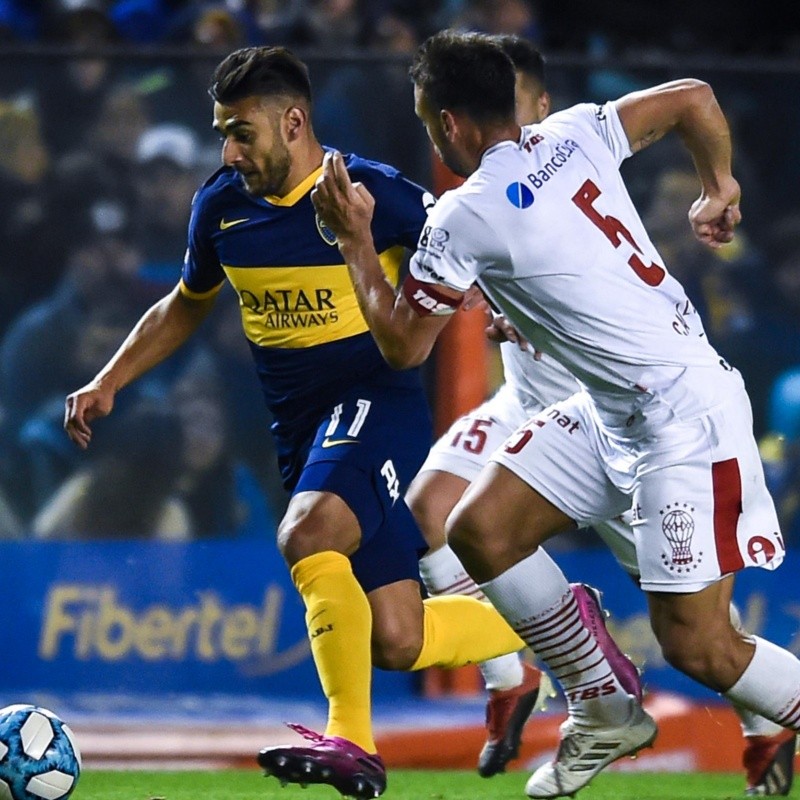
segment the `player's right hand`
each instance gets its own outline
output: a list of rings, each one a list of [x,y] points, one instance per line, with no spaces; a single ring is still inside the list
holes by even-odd
[[[741,222],[741,212],[739,207],[740,189],[738,182],[731,176],[714,194],[704,192],[693,204],[689,212],[689,220],[695,235],[698,240],[715,249],[733,240],[735,228]]]
[[[64,429],[71,440],[82,449],[87,449],[93,436],[90,424],[95,419],[106,416],[112,411],[114,403],[114,392],[94,381],[67,396],[65,403]]]
[[[323,172],[317,179],[310,196],[317,214],[336,236],[339,246],[352,239],[363,239],[369,237],[375,202],[374,198],[361,182],[353,183],[350,179],[342,155],[337,151],[327,151],[323,158]]]
[[[490,311],[490,320],[488,325],[485,329],[486,336],[492,341],[499,343],[506,342],[512,342],[517,344],[520,350],[525,351],[529,349],[529,344],[527,340],[507,318],[502,314],[497,314]]]

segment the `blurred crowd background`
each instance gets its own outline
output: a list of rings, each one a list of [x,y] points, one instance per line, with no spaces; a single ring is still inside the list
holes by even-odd
[[[223,293],[214,316],[188,347],[119,396],[115,414],[96,424],[95,441],[85,454],[72,445],[61,430],[65,395],[88,381],[118,346],[144,309],[174,286],[180,274],[192,193],[220,161],[206,85],[214,65],[231,50],[247,44],[289,45],[309,63],[315,92],[314,125],[322,142],[393,164],[425,186],[432,186],[432,153],[414,113],[407,64],[418,42],[442,26],[523,35],[534,41],[548,58],[548,83],[556,110],[584,100],[600,102],[661,81],[690,76],[710,81],[733,125],[736,173],[743,187],[743,223],[736,243],[717,252],[704,249],[692,238],[685,215],[699,188],[691,165],[678,141],[663,141],[626,163],[624,173],[657,247],[700,311],[713,345],[745,374],[765,465],[790,545],[800,542],[800,175],[800,30],[798,11],[753,4],[616,2],[612,14],[597,3],[514,0],[231,0],[220,2],[145,0],[0,0],[0,538],[78,539],[141,538],[182,541],[212,537],[269,536],[285,506],[268,429],[269,424],[241,328],[233,291]]]

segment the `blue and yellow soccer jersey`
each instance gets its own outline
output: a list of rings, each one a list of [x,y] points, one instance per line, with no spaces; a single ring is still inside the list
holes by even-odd
[[[386,365],[361,314],[348,272],[331,231],[318,220],[310,196],[321,167],[284,198],[250,196],[234,169],[221,168],[204,184],[195,197],[189,231],[189,243],[180,288],[189,297],[199,298],[217,293],[227,277],[238,295],[244,331],[251,348],[266,400],[274,418],[273,429],[284,481],[291,489],[299,476],[304,457],[322,413],[355,383],[366,379],[400,387],[420,385],[417,370],[395,371]],[[361,181],[376,199],[372,231],[383,269],[396,286],[405,247],[414,250],[426,217],[422,188],[405,179],[393,168],[350,155],[345,162],[353,181]]]

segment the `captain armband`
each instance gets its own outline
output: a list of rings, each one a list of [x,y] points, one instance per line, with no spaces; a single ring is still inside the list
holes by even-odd
[[[436,289],[434,285],[419,281],[409,274],[403,283],[402,290],[407,301],[420,317],[431,315],[442,316],[454,313],[463,302],[463,296],[456,298],[449,297]]]

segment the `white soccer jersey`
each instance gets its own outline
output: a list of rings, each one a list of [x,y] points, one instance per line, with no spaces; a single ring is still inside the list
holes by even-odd
[[[463,185],[444,194],[430,212],[427,225],[411,263],[411,274],[419,280],[447,285],[463,291],[477,281],[489,298],[534,346],[563,364],[590,392],[605,428],[626,438],[641,436],[670,420],[692,419],[722,401],[723,390],[716,376],[731,369],[708,343],[700,320],[680,284],[669,274],[648,236],[623,183],[618,166],[632,152],[613,102],[602,106],[582,104],[552,115],[541,123],[523,128],[519,142],[504,141],[487,150],[478,169]]]
[[[537,361],[532,352],[521,350],[518,344],[510,342],[503,342],[500,347],[505,383],[510,386],[522,407],[532,416],[548,406],[571,395],[580,389],[580,385],[567,370],[547,355],[541,355]]]

